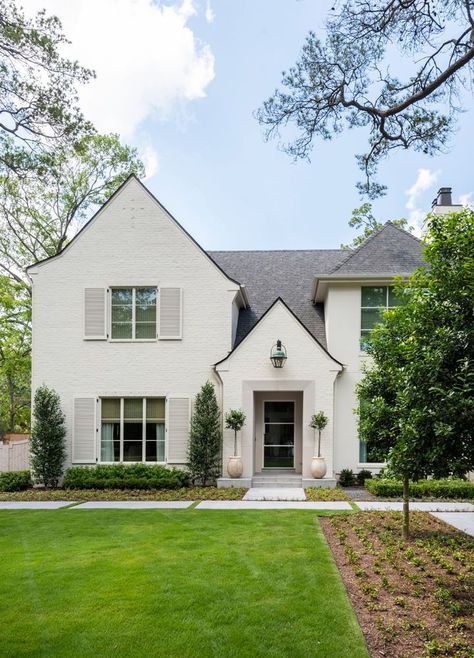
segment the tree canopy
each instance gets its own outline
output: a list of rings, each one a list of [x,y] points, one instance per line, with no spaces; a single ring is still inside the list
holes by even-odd
[[[59,55],[60,47],[68,41],[63,34],[59,18],[47,15],[42,11],[32,18],[27,18],[20,7],[12,0],[0,0],[0,162],[3,167],[20,173],[32,167],[32,153],[60,144],[71,143],[80,135],[93,130],[78,108],[76,85],[85,83],[94,76],[93,72]]]
[[[372,358],[358,389],[360,438],[371,444],[373,454],[381,460],[388,456],[389,467],[398,475],[416,480],[428,476],[442,477],[452,475],[462,476],[474,467],[474,211],[466,209],[458,213],[429,216],[424,255],[428,267],[418,269],[407,282],[400,282],[396,288],[405,303],[385,313],[383,322],[373,329],[367,350]]]
[[[326,36],[324,42],[313,31],[308,34],[299,59],[294,66],[282,74],[281,85],[257,112],[257,117],[264,130],[267,139],[280,135],[282,129],[291,125],[297,131],[294,139],[282,143],[280,147],[296,159],[310,157],[314,138],[326,140],[348,128],[365,127],[369,130],[369,151],[356,157],[365,179],[357,185],[362,193],[374,198],[384,193],[385,187],[374,179],[379,163],[394,149],[413,149],[431,155],[444,150],[455,127],[461,92],[472,83],[474,70],[474,5],[471,0],[382,0],[376,3],[369,0],[338,0],[334,5],[325,23]]]

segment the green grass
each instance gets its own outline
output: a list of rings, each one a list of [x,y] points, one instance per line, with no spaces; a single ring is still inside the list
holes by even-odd
[[[0,598],[1,630],[0,653],[1,657],[97,657],[238,658],[313,657],[368,658],[364,640],[314,513],[289,511],[97,510],[62,510],[54,511],[0,511]]]

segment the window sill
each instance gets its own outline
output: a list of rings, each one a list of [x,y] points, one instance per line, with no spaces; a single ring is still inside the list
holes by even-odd
[[[164,461],[133,461],[135,462],[129,461],[98,461],[97,464],[100,465],[135,465],[139,464],[146,465],[157,465],[166,466],[168,462]]]
[[[362,469],[365,468],[382,468],[387,466],[386,462],[380,463],[362,462],[357,464],[357,467]]]
[[[158,338],[148,339],[115,339],[109,338],[108,342],[113,343],[152,343],[157,342]]]

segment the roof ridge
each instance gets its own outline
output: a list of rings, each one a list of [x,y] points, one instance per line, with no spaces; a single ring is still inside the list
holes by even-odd
[[[357,247],[349,252],[348,256],[339,263],[334,269],[329,272],[329,274],[332,274],[342,267],[344,265],[364,247],[386,228],[388,224],[393,223],[389,221],[385,223],[371,234]]]
[[[211,249],[207,251],[210,253],[276,253],[284,253],[288,252],[295,253],[300,253],[304,252],[309,253],[315,253],[342,252],[345,250],[333,248],[335,249],[244,249],[236,250],[226,249]]]

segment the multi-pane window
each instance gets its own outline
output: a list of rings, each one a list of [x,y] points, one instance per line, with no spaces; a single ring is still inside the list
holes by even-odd
[[[156,287],[126,287],[121,288],[112,288],[111,293],[111,339],[127,340],[145,340],[156,339],[156,317],[157,291]]]
[[[165,398],[101,398],[101,462],[165,462]]]
[[[368,342],[370,333],[374,325],[381,321],[383,312],[402,303],[395,295],[392,286],[363,286],[361,289],[361,346],[363,350],[366,347]]]

